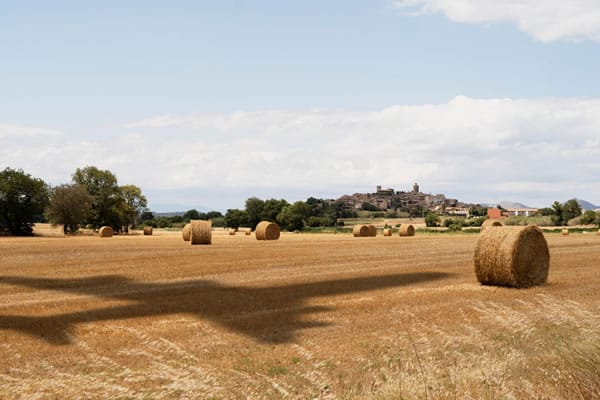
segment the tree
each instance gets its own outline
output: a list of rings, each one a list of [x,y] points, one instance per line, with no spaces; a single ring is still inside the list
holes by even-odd
[[[264,201],[256,197],[251,197],[246,200],[245,207],[246,212],[248,216],[250,227],[255,228],[257,224],[261,221],[261,215],[263,211],[264,205]]]
[[[553,214],[551,217],[552,221],[555,226],[559,226],[563,224],[563,208],[561,203],[557,201],[555,201],[552,205]]]
[[[49,221],[55,224],[62,224],[64,233],[73,232],[77,231],[77,225],[84,223],[90,212],[94,198],[88,193],[85,187],[75,184],[65,184],[52,189],[48,206],[45,213]]]
[[[566,225],[568,221],[576,217],[578,217],[582,214],[582,210],[579,204],[576,199],[571,199],[563,204],[563,225]]]
[[[590,210],[586,210],[583,214],[581,218],[581,223],[585,225],[590,224],[594,224],[598,218],[598,214],[594,211]]]
[[[277,217],[277,221],[281,224],[283,228],[291,231],[295,230],[299,230],[303,229],[305,221],[311,216],[311,207],[306,203],[302,201],[298,201],[286,207],[285,207]]]
[[[469,210],[469,215],[473,217],[483,217],[487,216],[487,207],[483,207],[479,205],[475,205],[477,206],[470,207]]]
[[[200,214],[196,209],[192,209],[187,211],[186,211],[183,216],[183,220],[186,222],[188,222],[193,219],[195,220],[200,219]]]
[[[425,213],[425,222],[427,227],[435,227],[439,226],[440,218],[435,214],[429,211]]]
[[[275,199],[269,199],[264,202],[262,211],[260,214],[260,219],[268,221],[275,222],[278,214],[287,206],[290,204],[284,199],[279,200]]]
[[[245,210],[233,209],[228,209],[224,217],[225,223],[226,226],[232,228],[237,228],[241,226],[248,226],[249,222],[248,215]]]
[[[380,209],[376,206],[372,204],[367,202],[363,202],[361,206],[361,210],[370,211],[380,211]]]
[[[33,224],[42,220],[44,209],[48,202],[48,188],[44,181],[25,173],[21,170],[14,170],[8,167],[0,172],[0,231],[4,230],[16,235],[31,235]]]
[[[116,176],[111,172],[107,170],[101,170],[93,166],[87,166],[82,169],[78,168],[73,175],[73,182],[80,185],[84,186],[88,192],[94,199],[88,222],[96,227],[104,225],[109,225],[119,231],[125,216],[121,212],[122,201],[121,192],[117,182]]]
[[[120,187],[120,192],[122,200],[121,207],[122,213],[125,217],[126,227],[126,231],[128,231],[128,225],[132,225],[135,224],[137,219],[140,214],[147,206],[147,199],[142,193],[140,188],[134,185],[125,185]]]

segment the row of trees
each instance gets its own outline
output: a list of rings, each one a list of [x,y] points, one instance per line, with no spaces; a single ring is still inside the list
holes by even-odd
[[[305,227],[336,226],[337,222],[339,218],[348,218],[356,215],[345,208],[343,202],[330,202],[312,197],[309,198],[305,201],[298,201],[291,204],[283,199],[273,199],[263,200],[256,197],[251,197],[246,200],[245,205],[245,209],[228,209],[224,217],[226,226],[236,228],[243,226],[255,228],[258,223],[263,220],[277,222],[283,229],[292,230],[300,230]]]
[[[31,235],[33,223],[47,220],[53,223],[62,225],[65,233],[77,231],[79,225],[89,225],[96,228],[107,224],[119,232],[123,226],[126,231],[129,225],[134,224],[139,215],[147,206],[147,201],[140,188],[134,185],[118,185],[116,176],[108,170],[101,170],[93,166],[76,169],[72,177],[72,183],[51,187],[42,180],[19,170],[8,168],[0,172],[0,231],[4,231],[17,235]]]

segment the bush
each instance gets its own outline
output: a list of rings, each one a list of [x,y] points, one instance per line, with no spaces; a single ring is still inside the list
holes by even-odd
[[[440,220],[439,216],[436,215],[430,212],[427,212],[425,216],[425,223],[427,227],[435,227],[439,226],[439,222]]]

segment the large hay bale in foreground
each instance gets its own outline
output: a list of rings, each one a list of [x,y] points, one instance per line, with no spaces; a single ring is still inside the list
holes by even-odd
[[[191,223],[189,223],[185,225],[182,231],[182,237],[184,241],[190,241],[191,227]]]
[[[211,244],[212,238],[212,220],[205,221],[201,220],[196,220],[191,222],[190,235],[190,245],[203,244]]]
[[[275,240],[279,239],[280,235],[280,230],[279,226],[275,223],[267,221],[261,221],[256,227],[255,231],[255,235],[257,240]]]
[[[410,236],[414,236],[415,234],[415,229],[413,225],[409,224],[401,224],[399,228],[399,236],[405,237]]]
[[[568,236],[569,234],[569,230],[567,229],[562,229],[561,234],[564,236]]]
[[[492,227],[499,227],[504,226],[502,222],[500,220],[496,219],[486,219],[482,224],[480,228],[480,233],[483,233],[487,228]]]
[[[370,225],[367,225],[369,232],[368,230],[369,235],[368,236],[372,237],[376,237],[377,235],[377,228],[372,224],[368,224]]]
[[[113,235],[113,231],[112,227],[108,226],[103,226],[99,229],[98,233],[100,237],[112,237]]]
[[[365,237],[369,236],[369,229],[367,225],[366,225],[358,224],[360,225],[355,225],[353,228],[353,236],[356,237]]]
[[[392,229],[388,228],[385,228],[383,231],[383,236],[389,237],[392,236]]]
[[[144,235],[152,235],[153,233],[153,227],[151,226],[145,226],[143,232]]]
[[[545,283],[548,277],[550,256],[546,240],[541,230],[537,226],[515,227],[508,227],[504,226],[486,230],[480,236],[474,252],[474,262],[477,279],[483,284],[516,287],[528,287]]]

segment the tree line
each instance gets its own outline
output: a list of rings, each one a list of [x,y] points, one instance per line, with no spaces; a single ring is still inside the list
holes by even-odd
[[[291,204],[284,199],[271,199],[263,200],[256,197],[251,197],[246,200],[244,209],[228,209],[224,216],[225,225],[232,228],[247,227],[254,229],[260,221],[265,220],[278,223],[282,229],[293,231],[303,229],[307,227],[330,227],[337,226],[339,218],[347,218],[356,217],[356,213],[346,208],[343,202],[326,200],[310,197],[305,201],[297,201]]]
[[[0,231],[16,235],[32,235],[33,223],[46,221],[62,225],[65,233],[75,232],[82,224],[94,228],[107,225],[118,231],[127,230],[129,226],[135,223],[139,215],[147,206],[147,200],[139,187],[131,184],[119,186],[115,175],[110,171],[91,166],[79,168],[73,173],[71,182],[54,187],[49,186],[42,179],[36,178],[20,170],[6,168],[0,172]]]

